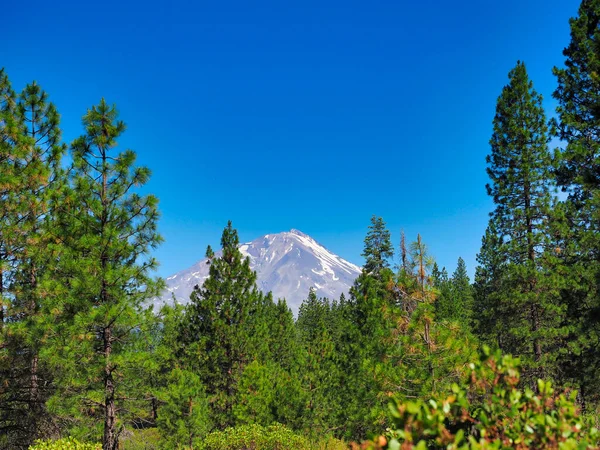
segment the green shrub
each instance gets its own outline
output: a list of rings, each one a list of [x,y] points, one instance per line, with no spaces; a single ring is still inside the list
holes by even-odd
[[[120,440],[120,445],[119,449],[126,450],[158,450],[166,447],[164,446],[159,430],[155,428],[144,429],[128,430],[122,433]],[[168,448],[175,448],[173,447],[167,447]]]
[[[386,436],[381,436],[374,441],[366,442],[359,448],[371,449],[410,450],[440,449],[455,450],[548,449],[572,450],[598,449],[600,444],[600,433],[589,422],[582,418],[575,403],[575,392],[556,393],[550,383],[539,380],[535,391],[520,386],[519,360],[493,352],[484,347],[480,360],[475,364],[471,364],[469,378],[460,386],[455,384],[447,395],[428,400],[419,400],[407,402],[393,401],[390,406],[394,423]]]
[[[82,443],[71,437],[57,440],[40,440],[36,441],[33,445],[29,447],[29,450],[101,450],[101,444]]]
[[[309,440],[296,434],[284,426],[279,424],[275,424],[267,427],[263,427],[258,425],[246,425],[233,428],[228,428],[223,431],[214,432],[208,435],[204,442],[203,450],[296,450],[311,450],[311,446]]]
[[[324,438],[316,442],[313,441],[311,444],[311,450],[348,450],[349,446],[346,442],[340,440],[333,437]]]

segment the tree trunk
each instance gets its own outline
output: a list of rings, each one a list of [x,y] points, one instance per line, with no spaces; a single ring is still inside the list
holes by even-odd
[[[4,292],[3,285],[4,281],[3,276],[3,270],[1,264],[1,259],[0,262],[0,331],[2,330],[4,321],[4,311],[3,296]]]
[[[39,387],[38,368],[39,358],[36,352],[32,357],[30,368],[30,399],[29,397],[30,405],[30,409],[37,412],[39,403]]]
[[[32,357],[30,367],[30,409],[36,418],[40,412],[39,378],[38,373],[38,365],[39,361],[38,350],[34,345],[31,349]],[[36,296],[37,278],[35,265],[32,264],[30,276],[30,297],[29,310],[30,317],[35,317],[38,307],[36,300]],[[34,232],[36,231],[34,226]]]
[[[105,369],[104,379],[105,399],[105,416],[104,425],[103,450],[117,450],[116,421],[115,389],[113,377],[113,368],[110,361],[110,357],[112,349],[112,329],[108,326],[104,331],[104,347]]]
[[[103,444],[103,450],[117,450],[118,442],[118,438],[116,434],[116,416],[115,393],[115,385],[113,377],[113,372],[114,368],[111,362],[110,358],[112,350],[112,328],[109,324],[104,330],[103,337],[103,344],[105,364],[104,384],[105,396],[105,414]],[[104,232],[107,220],[107,189],[106,148],[100,148],[102,159],[102,180],[101,201],[102,205],[101,224],[101,235],[104,236]],[[101,255],[101,260],[102,276],[100,297],[103,305],[107,305],[109,300],[106,282],[106,271],[108,259],[104,250]],[[106,137],[106,128],[102,128]]]
[[[158,417],[158,401],[156,397],[152,397],[151,400],[151,407],[152,413],[151,417],[152,417],[153,426],[156,426],[156,424]]]

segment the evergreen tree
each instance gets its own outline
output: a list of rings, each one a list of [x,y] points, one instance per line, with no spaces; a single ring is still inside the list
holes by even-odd
[[[554,123],[557,135],[567,146],[558,153],[559,163],[557,173],[558,184],[568,193],[568,199],[559,213],[556,232],[559,254],[565,273],[566,286],[561,295],[567,307],[567,324],[569,329],[568,350],[564,366],[567,376],[580,390],[584,406],[591,401],[600,405],[600,382],[597,375],[600,370],[600,323],[598,319],[600,312],[600,100],[600,0],[582,0],[577,17],[570,19],[571,39],[569,45],[564,49],[565,67],[553,69],[559,83],[553,97],[558,100],[557,117]]]
[[[281,369],[278,365],[271,363],[261,364],[258,360],[254,360],[245,367],[240,379],[238,396],[233,407],[233,412],[237,423],[244,425],[249,424],[257,424],[263,426],[267,426],[277,422],[276,415],[276,405],[280,403],[278,396],[280,393],[276,388],[277,379],[281,376],[286,377],[281,373]],[[286,402],[290,400],[286,398]]]
[[[534,89],[523,63],[519,62],[509,74],[509,84],[504,87],[497,103],[496,114],[493,122],[494,130],[491,140],[491,155],[487,156],[488,172],[492,183],[487,186],[489,195],[493,197],[496,208],[491,214],[490,224],[497,234],[496,242],[500,244],[493,250],[501,256],[503,266],[502,277],[497,280],[498,291],[490,294],[489,306],[494,320],[502,321],[501,329],[506,330],[506,339],[499,341],[504,350],[523,357],[526,369],[525,376],[533,383],[535,378],[555,373],[556,346],[560,328],[562,311],[557,298],[557,279],[552,276],[549,261],[550,243],[548,233],[552,183],[551,166],[552,162],[548,147],[549,138],[541,97]]]
[[[182,372],[189,372],[184,360],[177,358],[181,347],[178,334],[183,316],[184,306],[177,304],[173,306],[163,305],[158,312],[148,307],[143,313],[138,330],[133,336],[127,367],[128,371],[125,375],[129,380],[134,380],[129,389],[130,397],[137,400],[129,403],[130,421],[133,428],[145,429],[157,426],[159,413],[165,401],[162,397],[177,394],[169,391],[169,383],[178,383],[172,373],[176,368]]]
[[[393,248],[391,241],[390,233],[387,229],[385,223],[381,217],[377,217],[373,215],[369,226],[369,230],[365,240],[364,250],[362,255],[365,259],[365,264],[364,269],[367,273],[371,274],[377,278],[379,278],[382,270],[389,267],[389,261],[393,256]]]
[[[450,286],[453,308],[451,316],[454,320],[458,320],[464,323],[465,325],[470,326],[471,322],[473,305],[473,296],[472,287],[467,272],[466,265],[463,259],[460,256],[457,263],[457,267],[451,278]]]
[[[354,439],[362,439],[370,432],[385,425],[385,404],[388,400],[380,395],[385,372],[390,370],[390,355],[396,351],[396,342],[393,336],[398,314],[397,301],[394,283],[394,274],[389,267],[388,259],[393,256],[389,234],[382,219],[373,216],[365,242],[365,252],[366,260],[361,274],[355,281],[350,291],[350,299],[338,307],[339,323],[346,327],[335,341],[340,343],[337,352],[341,359],[344,384],[349,388],[343,394],[346,410],[346,418],[340,421],[348,430],[344,437]]]
[[[157,421],[157,425],[163,439],[163,448],[187,448],[191,450],[202,447],[203,438],[207,435],[210,429],[209,412],[209,407],[204,388],[199,377],[195,373],[178,368],[174,368],[168,375],[166,387],[160,392],[159,397],[162,403]]]
[[[254,360],[246,366],[240,378],[238,392],[233,410],[237,424],[252,424],[269,425],[275,422],[296,428],[301,426],[302,406],[303,398],[301,389],[302,355],[292,313],[284,299],[273,302],[271,294],[262,296],[262,301],[251,318],[252,339],[257,343],[253,352]],[[286,401],[282,402],[283,397]]]
[[[503,241],[496,231],[494,223],[490,222],[483,238],[481,249],[477,257],[478,265],[476,269],[474,287],[473,324],[475,332],[482,341],[492,346],[505,347],[502,343],[506,341],[506,331],[502,317],[498,317],[494,296],[502,288],[500,283],[503,278],[501,271],[506,262],[500,250]]]
[[[23,438],[26,432],[21,425],[24,421],[21,413],[24,409],[22,402],[14,402],[17,385],[16,381],[22,379],[15,373],[13,362],[14,356],[12,340],[5,327],[9,322],[7,318],[8,308],[12,296],[9,290],[15,266],[13,257],[15,245],[15,239],[18,234],[17,210],[19,206],[14,194],[20,190],[20,180],[18,176],[18,167],[16,163],[22,157],[18,152],[24,148],[17,144],[21,136],[17,123],[15,112],[16,102],[16,95],[3,68],[0,72],[0,378],[4,381],[0,385],[0,448],[9,448],[11,444]]]
[[[434,263],[431,274],[432,282],[437,291],[435,302],[434,301],[436,319],[441,320],[453,320],[455,315],[452,302],[453,298],[451,288],[451,283],[448,277],[447,269],[444,266],[440,272],[436,262]]]
[[[59,116],[54,106],[48,102],[48,96],[35,82],[26,86],[23,92],[17,97],[11,89],[6,76],[2,75],[2,117],[3,179],[0,183],[2,202],[0,241],[0,290],[10,296],[2,301],[1,314],[9,322],[5,331],[5,351],[2,361],[7,399],[0,408],[1,423],[12,423],[14,434],[12,445],[26,448],[35,438],[49,432],[50,422],[44,407],[50,384],[48,371],[40,365],[39,350],[42,339],[42,330],[37,323],[40,313],[41,293],[37,283],[51,261],[47,251],[48,232],[52,227],[53,217],[50,210],[50,200],[63,176],[60,163],[65,147],[60,141]]]
[[[336,427],[335,420],[339,406],[336,388],[339,384],[339,377],[334,344],[331,327],[331,306],[327,298],[317,298],[316,291],[312,287],[307,298],[300,307],[297,326],[303,349],[303,371],[302,384],[305,394],[305,407],[303,417],[306,431],[322,435],[326,434],[328,430]]]
[[[431,273],[434,266],[434,262],[419,234],[406,252],[405,262],[396,279],[397,290],[401,307],[401,315],[397,318],[396,333],[396,351],[389,355],[391,369],[386,376],[383,392],[389,395],[393,394],[401,398],[418,398],[448,387],[459,379],[463,369],[474,349],[474,343],[468,330],[462,327],[460,322],[449,322],[445,320],[437,320],[434,312],[437,290]]]
[[[8,290],[11,264],[12,244],[15,233],[15,204],[14,193],[19,191],[18,183],[16,162],[21,156],[16,152],[23,147],[15,145],[16,141],[20,138],[16,118],[16,96],[9,79],[4,69],[0,69],[0,303],[0,327],[4,326],[6,305],[8,298]]]
[[[14,153],[18,150],[15,142],[21,135],[16,129],[16,95],[7,74],[0,68],[0,303],[0,327],[4,326],[6,302],[4,298],[7,294],[10,263],[11,245],[14,221],[14,193],[18,192],[15,161],[20,157]]]
[[[125,129],[125,124],[119,120],[117,110],[102,99],[98,105],[91,108],[83,118],[86,133],[71,144],[73,164],[70,173],[70,185],[57,200],[59,207],[54,239],[58,244],[51,247],[56,266],[43,283],[49,298],[44,304],[47,326],[48,347],[44,349],[44,357],[56,370],[58,391],[50,403],[51,410],[70,421],[76,419],[74,433],[90,433],[94,428],[92,424],[102,424],[102,445],[104,450],[118,449],[119,434],[123,425],[118,414],[127,412],[128,391],[134,381],[126,377],[136,331],[143,320],[140,311],[141,302],[158,294],[161,284],[149,275],[158,263],[147,254],[162,241],[156,230],[158,215],[157,200],[153,195],[140,196],[133,189],[146,184],[151,172],[145,167],[135,167],[135,153],[129,149],[115,154],[118,139]]]
[[[181,339],[192,369],[199,375],[204,385],[212,408],[212,422],[218,429],[233,425],[235,418],[233,412],[239,381],[245,367],[256,358],[262,339],[255,334],[256,322],[253,318],[263,302],[263,296],[256,287],[256,275],[250,268],[249,259],[243,257],[238,248],[239,241],[237,233],[230,221],[221,236],[222,256],[216,258],[209,247],[207,254],[210,263],[209,276],[202,286],[196,286],[191,297],[180,332]]]
[[[268,345],[268,349],[263,358],[280,366],[283,370],[290,371],[294,371],[297,367],[298,341],[293,314],[284,299],[280,299],[275,303],[270,295],[264,296],[266,305],[265,310],[260,316],[266,325],[266,336],[265,340]]]

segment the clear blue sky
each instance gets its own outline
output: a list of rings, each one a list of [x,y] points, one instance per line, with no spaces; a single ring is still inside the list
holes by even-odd
[[[464,256],[471,274],[492,204],[485,192],[485,163],[496,99],[517,59],[524,60],[538,91],[543,94],[549,115],[554,110],[552,66],[563,64],[562,50],[569,38],[568,19],[576,14],[579,0],[351,1],[325,0],[285,1],[59,2],[27,2],[9,1],[3,8],[0,67],[5,67],[17,90],[34,78],[46,89],[62,114],[64,137],[68,142],[81,133],[80,117],[103,96],[118,107],[129,128],[121,143],[139,153],[139,162],[152,168],[153,177],[147,189],[160,197],[162,216],[160,229],[167,242],[155,253],[161,262],[160,275],[166,276],[202,259],[207,244],[217,246],[222,228],[230,218],[244,242],[264,234],[298,228],[350,261],[360,264],[363,239],[372,214],[384,217],[397,245],[401,228],[411,240],[420,231],[438,262],[453,271],[457,257]]]

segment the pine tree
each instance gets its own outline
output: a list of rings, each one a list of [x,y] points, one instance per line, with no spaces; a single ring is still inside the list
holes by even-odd
[[[405,261],[396,279],[397,290],[402,313],[398,316],[395,333],[396,337],[396,351],[389,354],[390,362],[388,372],[382,390],[389,395],[393,394],[401,398],[421,397],[448,387],[460,379],[461,373],[474,349],[472,337],[460,322],[451,322],[437,319],[434,313],[434,307],[438,291],[435,287],[432,272],[434,262],[419,234],[416,239],[406,251]]]
[[[373,215],[369,226],[369,230],[365,240],[364,250],[362,255],[365,259],[365,264],[364,268],[367,273],[371,274],[379,279],[382,270],[389,267],[389,261],[393,256],[393,247],[391,243],[390,233],[387,229],[385,223],[381,217],[377,217]]]
[[[471,284],[467,272],[465,261],[459,256],[456,269],[452,276],[450,285],[453,309],[452,314],[453,320],[458,320],[470,327],[472,318],[473,300],[473,293]]]
[[[22,377],[14,368],[15,346],[10,331],[5,328],[10,322],[8,310],[12,297],[10,287],[15,268],[14,254],[16,249],[15,241],[20,232],[18,228],[19,204],[15,194],[20,191],[22,181],[18,175],[18,163],[21,159],[24,146],[20,145],[21,133],[16,116],[16,95],[3,68],[0,72],[0,378],[4,381],[0,386],[0,448],[6,448],[23,439],[26,447],[28,439],[26,435],[28,431],[21,425],[27,422],[23,418],[24,406],[19,393]]]
[[[56,263],[53,273],[44,280],[44,290],[50,294],[44,305],[48,322],[46,339],[50,345],[44,350],[44,357],[57,371],[57,393],[49,404],[55,413],[79,419],[83,432],[95,429],[91,423],[102,424],[102,445],[104,450],[116,450],[123,425],[118,413],[127,411],[128,390],[134,381],[127,378],[131,347],[137,328],[142,322],[140,307],[143,301],[158,294],[161,284],[149,275],[158,263],[147,254],[162,241],[156,230],[158,217],[157,200],[153,195],[141,196],[134,190],[148,181],[150,172],[146,167],[135,167],[135,153],[129,149],[115,154],[118,139],[125,130],[125,124],[119,120],[117,110],[102,99],[98,105],[91,108],[83,118],[86,133],[71,144],[73,164],[70,173],[70,184],[57,200],[59,218],[55,228],[54,240],[60,244],[52,246]]]
[[[569,45],[564,49],[565,67],[554,67],[558,82],[558,86],[553,95],[559,104],[557,110],[558,118],[554,122],[557,135],[567,146],[558,153],[559,164],[557,172],[558,184],[569,195],[557,223],[562,224],[556,231],[561,261],[565,271],[566,286],[562,293],[563,300],[567,306],[567,324],[569,328],[568,353],[564,366],[568,378],[579,387],[584,407],[591,402],[600,404],[600,384],[597,375],[600,370],[600,326],[597,319],[600,308],[600,202],[600,0],[582,0],[577,17],[570,19],[571,37]]]
[[[169,382],[178,383],[172,376],[172,371],[177,369],[183,372],[190,373],[184,360],[177,357],[181,346],[178,335],[182,320],[184,307],[178,304],[162,306],[158,312],[149,307],[143,313],[137,331],[132,337],[131,350],[128,355],[127,373],[123,375],[134,381],[127,386],[131,400],[138,399],[128,404],[130,421],[134,428],[144,428],[157,427],[159,413],[165,401],[161,398],[169,389]]]
[[[506,263],[501,252],[502,238],[496,231],[494,224],[491,221],[482,240],[481,250],[477,256],[478,265],[476,269],[474,287],[473,324],[476,335],[484,342],[492,346],[505,347],[502,343],[506,341],[506,328],[504,324],[504,316],[498,316],[494,296],[501,289],[502,269]]]
[[[292,371],[296,369],[297,361],[298,341],[293,314],[291,310],[283,298],[274,303],[271,295],[264,295],[265,307],[263,313],[257,316],[257,320],[264,322],[266,327],[265,340],[268,346],[268,351],[264,354],[264,359],[272,362],[278,365],[285,371]]]
[[[490,294],[491,316],[504,322],[501,327],[506,331],[506,339],[500,342],[504,350],[523,357],[526,368],[525,376],[533,383],[535,378],[555,372],[556,340],[559,334],[562,311],[558,302],[556,280],[551,274],[551,269],[548,265],[550,246],[548,227],[551,202],[552,176],[550,172],[552,163],[548,147],[549,138],[541,97],[534,89],[523,63],[519,62],[509,74],[509,84],[504,87],[497,103],[493,134],[490,141],[491,153],[487,158],[488,166],[487,171],[491,181],[487,188],[489,195],[493,197],[496,208],[491,214],[490,224],[497,234],[498,247],[494,250],[501,255],[503,268],[501,277],[497,282],[498,291]]]
[[[305,406],[303,417],[306,431],[322,435],[326,434],[328,430],[336,427],[337,412],[340,407],[336,390],[339,385],[339,376],[331,325],[331,306],[327,298],[317,298],[315,290],[311,288],[307,298],[300,307],[297,325],[299,336],[303,349],[303,371],[302,384],[305,394]]]
[[[52,227],[53,217],[50,208],[50,200],[64,176],[60,164],[65,148],[60,139],[59,116],[53,104],[48,102],[48,96],[35,82],[28,85],[19,96],[15,96],[9,86],[7,78],[3,75],[4,95],[3,120],[4,126],[2,143],[5,153],[3,172],[8,190],[2,193],[3,204],[0,254],[2,269],[1,290],[9,294],[11,300],[2,302],[2,316],[7,316],[9,323],[6,330],[6,352],[4,358],[6,388],[10,401],[3,402],[7,415],[0,422],[16,423],[16,429],[20,430],[13,440],[25,448],[35,438],[43,435],[50,423],[45,412],[44,403],[49,393],[46,387],[50,385],[46,368],[41,366],[39,356],[42,329],[37,325],[42,294],[37,283],[52,260],[46,249],[48,241],[48,232]]]
[[[175,367],[167,376],[167,383],[159,394],[159,398],[162,403],[157,421],[157,425],[162,437],[162,444],[166,448],[188,448],[192,450],[196,448],[202,448],[202,441],[210,429],[209,412],[209,407],[204,388],[198,375],[192,372]]]
[[[246,366],[255,359],[261,344],[260,337],[255,335],[255,323],[251,317],[259,310],[263,300],[263,296],[256,287],[256,275],[250,268],[249,259],[243,257],[238,248],[239,241],[237,232],[229,221],[221,236],[222,255],[217,258],[209,247],[207,254],[210,266],[209,276],[202,286],[196,286],[191,296],[180,332],[181,339],[184,344],[184,350],[192,368],[200,377],[205,386],[212,410],[212,419],[214,426],[221,429],[235,424],[233,408],[235,402],[240,378]]]
[[[237,424],[252,424],[269,425],[275,422],[297,428],[301,426],[300,420],[302,416],[303,400],[301,381],[303,368],[302,363],[302,353],[292,314],[285,300],[279,300],[275,304],[270,293],[261,297],[262,301],[252,315],[250,324],[254,342],[253,361],[246,365],[240,378],[238,392],[233,409]],[[283,397],[286,401],[282,402]]]
[[[4,69],[0,69],[0,303],[0,327],[4,326],[7,291],[12,250],[11,250],[14,231],[14,193],[18,191],[15,161],[20,157],[14,153],[18,150],[15,142],[21,135],[16,129],[16,96],[9,79]]]
[[[441,320],[454,320],[455,315],[453,307],[451,287],[451,283],[449,279],[447,271],[444,266],[440,272],[436,262],[434,263],[431,274],[432,282],[437,291],[435,302],[434,301],[436,319]]]
[[[393,273],[389,266],[389,259],[393,257],[393,249],[390,238],[390,233],[387,229],[382,218],[373,216],[364,243],[364,249],[363,254],[365,261],[361,275],[356,279],[350,292],[351,296],[351,303],[354,308],[354,320],[364,341],[365,348],[373,343],[377,343],[388,330],[383,317],[385,313],[394,302],[394,298],[391,289],[393,282]]]
[[[389,369],[389,355],[395,351],[395,342],[392,336],[398,311],[394,289],[394,273],[389,267],[389,260],[393,255],[389,232],[382,219],[373,216],[365,242],[365,250],[363,254],[366,258],[362,271],[350,291],[350,299],[338,308],[339,321],[346,326],[335,341],[340,343],[337,352],[342,361],[342,376],[345,384],[349,389],[341,395],[346,406],[345,418],[340,420],[347,429],[346,438],[357,439],[364,438],[366,434],[384,425],[386,399],[381,397],[382,373]]]

